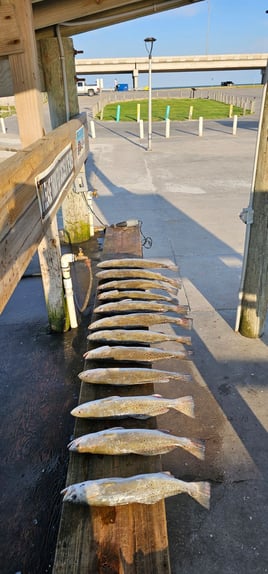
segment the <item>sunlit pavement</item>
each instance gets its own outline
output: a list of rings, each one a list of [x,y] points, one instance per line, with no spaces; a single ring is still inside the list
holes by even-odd
[[[93,204],[97,226],[110,224],[129,219],[141,220],[143,236],[152,238],[152,247],[144,250],[144,257],[172,260],[178,264],[183,286],[178,295],[180,303],[188,303],[193,318],[192,345],[194,353],[192,362],[174,360],[157,364],[158,369],[192,371],[194,382],[155,388],[165,396],[194,395],[197,417],[191,421],[182,415],[168,413],[159,418],[158,427],[182,436],[205,438],[206,444],[206,459],[202,463],[176,450],[163,457],[163,469],[182,479],[209,479],[212,484],[211,508],[208,512],[183,495],[169,499],[166,503],[172,574],[225,574],[261,574],[268,572],[267,473],[267,422],[268,322],[263,337],[257,340],[247,339],[234,332],[244,242],[245,226],[238,217],[241,210],[248,205],[257,132],[257,117],[240,119],[236,136],[232,135],[231,121],[205,123],[203,137],[199,137],[197,121],[171,126],[171,138],[165,138],[164,124],[153,124],[152,152],[147,152],[146,139],[140,141],[138,125],[112,122],[96,122],[96,139],[90,138],[90,150],[87,166],[90,189],[96,190],[98,195]],[[44,453],[38,440],[31,444],[34,431],[27,416],[27,397],[20,393],[25,373],[30,372],[34,386],[37,372],[42,391],[44,379],[54,375],[66,394],[60,414],[53,412],[55,433],[66,424],[70,430],[69,410],[71,403],[77,401],[77,381],[72,392],[65,387],[79,369],[80,356],[76,333],[63,336],[60,351],[54,338],[45,339],[46,319],[40,279],[23,280],[0,320],[3,382],[1,403],[5,405],[5,385],[16,389],[15,401],[25,400],[25,423],[13,432],[18,445],[22,444],[24,459],[33,448],[39,463],[32,475],[30,459],[21,473],[22,459],[12,463],[10,481],[30,475],[35,489],[49,464],[49,444]],[[40,519],[40,510],[31,508],[31,514],[27,513],[27,498],[20,509],[24,512],[23,524],[32,530],[39,527],[31,521]],[[64,429],[60,432],[59,459],[63,456],[68,432]],[[55,463],[51,495],[57,499],[58,467]],[[54,394],[50,383],[49,394],[52,403]],[[17,555],[16,569],[23,570]],[[163,348],[174,347],[174,343],[168,343]]]

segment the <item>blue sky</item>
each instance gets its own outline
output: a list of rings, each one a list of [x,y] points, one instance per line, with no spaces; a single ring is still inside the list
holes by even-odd
[[[154,45],[153,55],[165,56],[209,54],[252,53],[268,52],[268,14],[265,13],[268,8],[268,0],[205,0],[194,4],[103,28],[73,37],[75,49],[85,51],[78,57],[85,58],[138,57],[147,55],[143,39],[148,36],[154,36],[157,40]],[[260,82],[260,71],[224,71],[222,72],[168,73],[152,74],[152,87],[177,86],[208,85],[217,85],[223,80],[231,80],[238,84],[243,83]],[[116,76],[118,82],[127,83],[132,87],[132,80],[130,75],[120,75]],[[103,75],[104,88],[109,88],[113,86],[114,77]],[[147,85],[148,81],[146,75],[142,74],[139,79],[139,87]],[[87,76],[88,84],[97,78],[96,76]]]

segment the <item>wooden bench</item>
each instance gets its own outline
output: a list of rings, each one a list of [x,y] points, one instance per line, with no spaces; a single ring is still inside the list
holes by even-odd
[[[170,570],[165,505],[164,500],[152,505],[133,504],[117,507],[90,507],[68,503],[63,504],[53,571],[54,574],[169,574]],[[66,485],[90,479],[109,477],[126,477],[137,474],[161,471],[161,461],[159,456],[145,457],[134,455],[110,456],[70,453]],[[115,257],[142,257],[142,248],[139,226],[126,228],[107,228],[105,236],[103,254],[103,260]],[[152,384],[124,387],[112,387],[108,385],[96,385],[81,383],[79,403],[117,394],[123,395],[152,394],[154,390]],[[119,425],[107,420],[76,419],[74,437]],[[134,423],[134,419],[124,419],[123,427],[156,428],[155,417],[145,421],[138,421]],[[90,367],[86,364],[85,369]],[[94,366],[91,362],[90,368]]]

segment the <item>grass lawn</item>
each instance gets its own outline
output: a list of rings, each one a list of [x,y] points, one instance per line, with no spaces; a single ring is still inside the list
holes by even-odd
[[[189,112],[190,106],[193,106],[193,112],[192,119],[197,119],[201,116],[205,119],[219,119],[228,117],[230,105],[220,102],[212,100],[196,99],[171,99],[152,99],[152,121],[161,121],[165,120],[167,106],[170,106],[169,120],[173,120],[180,121],[189,119]],[[103,121],[116,121],[117,107],[120,103],[120,121],[137,121],[137,104],[140,104],[140,119],[148,121],[148,100],[116,102],[106,105],[103,111]],[[233,105],[233,115],[243,115],[243,109]],[[100,119],[101,115],[99,112],[96,117]]]
[[[16,113],[15,107],[13,106],[0,106],[0,117],[4,118],[14,114]]]

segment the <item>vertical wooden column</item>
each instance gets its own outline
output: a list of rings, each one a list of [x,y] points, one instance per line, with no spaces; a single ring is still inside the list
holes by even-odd
[[[266,91],[265,96],[263,113],[261,121],[259,148],[257,161],[255,182],[254,186],[252,207],[254,213],[250,231],[248,251],[241,307],[241,312],[239,330],[242,335],[252,338],[256,338],[262,335],[267,312],[268,302],[268,92],[266,83],[265,89]]]
[[[20,136],[23,147],[29,146],[45,134],[42,98],[41,93],[37,53],[32,14],[32,5],[30,0],[13,0],[17,21],[20,31],[23,49],[23,53],[10,55],[9,58],[13,81],[16,109],[18,120]],[[48,317],[51,329],[57,331],[62,331],[62,327],[65,322],[64,297],[61,279],[60,250],[60,244],[57,229],[56,218],[48,229],[47,234],[38,247],[42,276],[48,313]]]
[[[41,60],[44,73],[45,84],[48,96],[50,116],[53,129],[64,123],[79,113],[79,108],[75,77],[75,67],[73,43],[71,38],[60,38],[54,38],[44,39],[39,41]],[[64,228],[72,242],[77,243],[88,240],[91,235],[89,209],[86,201],[88,194],[85,170],[82,170],[75,183],[74,189],[70,189],[63,203],[62,209]],[[65,79],[63,75],[63,63],[65,68]]]

